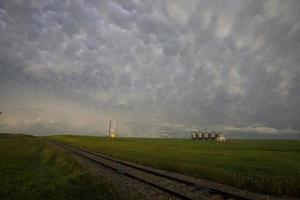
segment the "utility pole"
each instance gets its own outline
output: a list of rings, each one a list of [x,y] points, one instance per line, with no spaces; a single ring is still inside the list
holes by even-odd
[[[110,120],[109,123],[109,137],[111,137],[111,126],[112,120]]]
[[[118,119],[116,122],[116,126],[113,126],[117,128],[112,128],[112,120],[110,120],[109,123],[108,137],[111,139],[113,139],[117,137],[118,131]]]
[[[118,132],[118,121],[117,119],[116,129],[116,133],[115,134],[117,138]]]

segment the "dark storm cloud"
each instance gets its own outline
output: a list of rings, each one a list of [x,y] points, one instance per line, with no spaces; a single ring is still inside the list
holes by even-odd
[[[8,96],[0,100],[2,106],[13,104],[34,107],[31,102],[26,105],[20,100],[11,104],[9,96],[17,99],[34,99],[37,93],[47,97],[42,99],[49,102],[56,98],[58,108],[62,104],[67,107],[71,101],[73,111],[78,106],[77,110],[93,110],[93,115],[113,116],[124,121],[124,129],[130,134],[137,134],[146,129],[145,135],[179,135],[190,128],[217,127],[216,129],[227,129],[234,126],[238,130],[245,129],[259,123],[262,128],[253,132],[259,132],[265,128],[280,130],[300,130],[300,122],[300,75],[300,3],[296,0],[236,1],[150,1],[67,1],[23,1],[0,1],[0,67],[1,96]],[[16,126],[25,116],[15,109],[15,113],[2,118],[4,124]],[[48,122],[56,117],[47,113],[51,103],[34,102],[45,110],[43,120]],[[58,127],[78,125],[73,130],[78,129],[80,117],[73,121],[65,121]],[[49,124],[45,125],[39,121],[46,128],[30,125],[34,129],[46,129],[54,131]],[[64,112],[65,118],[73,118],[71,111]],[[41,117],[37,114],[31,117],[32,123]],[[92,126],[88,121],[80,128]],[[19,90],[28,91],[23,94]],[[81,116],[87,120],[89,116]]]

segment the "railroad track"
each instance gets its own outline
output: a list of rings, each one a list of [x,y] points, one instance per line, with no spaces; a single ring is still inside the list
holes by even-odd
[[[279,199],[281,198],[272,197],[242,190],[208,181],[208,184],[202,180],[189,177],[175,173],[165,171],[137,164],[130,162],[117,159],[77,147],[56,142],[47,140],[50,144],[73,153],[94,163],[111,169],[125,176],[135,179],[153,187],[157,188],[171,195],[180,199],[192,200],[199,199],[204,199],[245,200],[259,199],[264,200]]]

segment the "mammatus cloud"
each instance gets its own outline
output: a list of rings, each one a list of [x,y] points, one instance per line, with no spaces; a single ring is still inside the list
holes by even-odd
[[[233,132],[266,133],[275,132],[284,136],[289,134],[289,130],[297,132],[300,128],[300,56],[300,4],[297,0],[235,1],[230,2],[222,0],[214,1],[203,0],[197,1],[157,1],[145,2],[136,0],[122,1],[113,0],[87,1],[74,0],[28,1],[0,1],[0,108],[3,113],[0,117],[1,130],[20,131],[43,133],[70,132],[86,134],[105,132],[108,119],[120,119],[124,135],[137,136],[160,136],[164,137],[185,136],[190,127],[201,129],[205,128],[229,130]],[[261,124],[258,128],[255,124]]]

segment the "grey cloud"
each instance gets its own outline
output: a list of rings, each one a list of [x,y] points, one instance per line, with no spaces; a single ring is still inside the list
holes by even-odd
[[[261,139],[299,139],[300,135],[300,131],[295,130],[290,128],[280,129],[275,129],[270,127],[266,127],[260,124],[255,124],[245,127],[224,127],[223,130],[228,137],[229,135],[229,138],[239,138],[244,139],[242,138]]]
[[[141,132],[139,127],[149,130],[150,136],[161,131],[161,126],[154,126],[149,122],[139,122],[139,119],[154,118],[157,122],[161,121],[171,124],[183,124],[183,136],[187,127],[220,126],[247,127],[257,123],[278,130],[289,128],[299,130],[300,118],[299,66],[300,40],[300,4],[297,0],[281,1],[246,1],[238,0],[230,2],[224,1],[157,1],[145,2],[133,0],[129,1],[78,1],[9,1],[0,3],[0,83],[6,87],[0,87],[2,96],[14,93],[19,99],[24,94],[16,94],[20,90],[30,91],[32,98],[36,96],[35,92],[45,94],[50,99],[58,98],[71,102],[81,110],[85,108],[106,115],[122,116],[125,122],[129,120],[138,121],[133,125],[127,125],[126,131],[135,134]],[[177,135],[178,130],[169,127],[167,135]],[[5,106],[9,100],[0,100],[1,105]],[[70,122],[63,122],[67,128]]]

